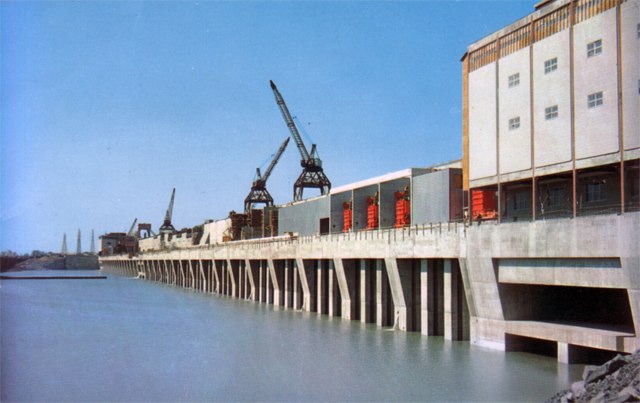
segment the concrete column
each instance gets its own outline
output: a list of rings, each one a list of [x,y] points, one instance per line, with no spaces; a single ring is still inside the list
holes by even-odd
[[[328,290],[329,294],[328,313],[329,316],[339,316],[340,314],[341,304],[339,292],[339,288],[336,277],[334,264],[333,260],[329,260],[328,265]]]
[[[276,268],[276,262],[272,259],[268,259],[267,262],[269,270],[269,277],[272,285],[273,291],[273,306],[282,306],[284,301],[283,300],[283,294],[282,290],[283,286],[282,275],[280,268]]]
[[[292,291],[290,284],[291,276],[289,264],[289,259],[284,260],[284,306],[285,310],[291,308],[291,297]]]
[[[316,312],[316,305],[317,297],[315,285],[316,271],[313,266],[313,262],[305,261],[301,258],[296,258],[296,267],[300,281],[300,284],[302,296],[301,309],[308,312]]]
[[[395,258],[385,258],[385,266],[386,268],[393,300],[394,308],[393,317],[393,325],[394,329],[405,331],[407,330],[407,307],[403,288],[397,261]]]
[[[420,285],[421,291],[420,296],[421,318],[421,333],[424,335],[429,335],[429,320],[430,322],[428,307],[428,259],[420,259]]]
[[[389,322],[390,322],[388,305],[389,303],[387,295],[388,281],[386,273],[384,269],[382,260],[377,259],[375,262],[376,270],[376,324],[381,327],[388,326]]]
[[[374,277],[371,273],[367,259],[360,259],[359,262],[360,290],[360,321],[363,323],[370,323],[375,322],[375,314],[373,309],[375,302],[372,297],[372,280]]]
[[[558,362],[566,364],[571,364],[570,355],[570,347],[568,343],[561,342],[557,342],[557,358]]]
[[[356,316],[355,311],[355,280],[354,275],[355,273],[353,261],[351,260],[346,261],[339,258],[334,258],[333,260],[337,282],[338,284],[341,297],[340,304],[341,302],[341,315],[344,320],[351,320]]]
[[[261,259],[259,262],[259,266],[258,270],[259,272],[259,276],[258,301],[262,303],[266,303],[266,299],[265,286],[266,288],[264,270],[263,266],[263,262]]]
[[[217,261],[212,259],[212,266],[215,282],[215,293],[220,294],[224,293],[224,280],[222,262]]]
[[[317,314],[327,314],[328,311],[325,299],[326,289],[327,285],[325,279],[323,265],[322,261],[318,259],[317,264]]]
[[[198,289],[202,291],[202,292],[206,292],[207,288],[207,282],[205,269],[204,264],[204,260],[200,259],[198,262],[199,271],[200,277],[200,283],[198,287]]]
[[[191,289],[195,289],[195,279],[192,261],[191,259],[188,260],[189,278],[189,286]]]
[[[301,308],[300,304],[301,305],[299,297],[300,293],[299,286],[299,280],[298,265],[294,263],[293,264],[293,309],[296,310],[300,310]]]
[[[250,294],[245,297],[255,302],[257,300],[256,283],[256,268],[254,262],[246,258],[245,263],[245,270],[247,275],[248,285],[248,292]]]
[[[229,276],[228,275],[229,285],[229,295],[232,297],[239,297],[238,290],[238,267],[234,265],[232,260],[228,259],[226,261],[227,269]]]

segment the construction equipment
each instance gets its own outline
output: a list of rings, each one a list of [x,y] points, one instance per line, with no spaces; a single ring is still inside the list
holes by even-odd
[[[175,189],[174,187],[171,197],[168,209],[167,209],[164,221],[162,225],[159,229],[160,234],[172,234],[176,232],[174,227],[171,222],[173,208],[175,193]]]
[[[377,229],[379,226],[379,194],[377,191],[374,195],[367,198],[367,224],[366,229]]]
[[[137,222],[137,218],[135,218],[127,234],[127,236],[132,237],[136,235],[135,231],[134,233],[135,226]]]
[[[348,232],[351,230],[353,218],[352,201],[348,201],[343,203],[343,232]]]
[[[273,206],[273,199],[272,197],[266,188],[266,183],[272,171],[289,143],[290,138],[288,136],[278,150],[263,176],[261,175],[260,168],[256,168],[256,175],[249,193],[244,202],[245,214],[250,214],[254,204],[262,203],[269,207]]]
[[[318,155],[316,148],[316,144],[313,144],[309,153],[301,138],[297,128],[284,100],[273,81],[269,81],[273,92],[284,119],[301,155],[300,165],[304,169],[294,184],[294,201],[302,200],[304,188],[314,188],[319,189],[322,195],[328,194],[331,188],[331,183],[323,171],[322,162]]]
[[[405,227],[410,225],[411,221],[411,213],[410,190],[408,185],[401,191],[395,192],[396,206],[396,212],[395,228],[400,228]]]

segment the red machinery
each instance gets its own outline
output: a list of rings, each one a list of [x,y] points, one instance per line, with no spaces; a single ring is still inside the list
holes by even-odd
[[[379,196],[377,191],[376,194],[367,198],[367,224],[366,229],[374,229],[378,228],[379,224]]]
[[[491,190],[472,190],[472,219],[493,219],[497,217],[495,191]]]
[[[343,232],[348,232],[351,230],[352,224],[352,215],[353,217],[352,202],[350,201],[348,202],[344,202],[343,205]]]
[[[410,225],[411,221],[411,212],[410,195],[409,188],[405,187],[404,191],[399,191],[395,192],[396,204],[396,213],[395,228],[401,228]]]

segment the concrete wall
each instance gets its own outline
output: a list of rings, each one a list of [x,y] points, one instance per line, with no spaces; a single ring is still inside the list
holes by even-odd
[[[304,274],[306,279],[300,279],[308,302],[312,288],[322,295],[329,314],[358,321],[358,308],[372,303],[372,292],[366,293],[367,270],[376,269],[376,320],[380,326],[392,326],[397,330],[420,330],[426,334],[444,334],[446,338],[466,337],[465,322],[468,318],[470,342],[502,351],[507,348],[507,335],[513,335],[552,341],[564,352],[566,345],[629,352],[640,347],[640,256],[637,246],[640,240],[640,213],[632,213],[501,224],[486,222],[468,227],[453,225],[436,226],[432,228],[368,231],[355,233],[232,242],[205,248],[146,253],[132,260],[121,257],[101,257],[101,264],[126,270],[132,275],[138,273],[131,261],[141,261],[165,282],[185,283],[185,272],[177,262],[191,261],[193,266],[216,267],[226,293],[242,295],[245,267],[267,267],[261,262],[268,261],[271,281],[265,289],[273,298],[267,299],[288,309],[292,284],[298,283],[287,276]],[[609,321],[606,302],[591,300],[611,298],[611,309],[626,313]],[[587,298],[584,303],[598,311],[592,314],[575,303],[575,298]],[[321,262],[324,274],[315,275],[314,262]],[[369,295],[369,301],[361,301],[361,295]],[[364,259],[376,264],[358,264]],[[356,267],[360,267],[360,276],[355,275]],[[358,288],[358,278],[364,279]],[[528,300],[524,306],[520,298]]]

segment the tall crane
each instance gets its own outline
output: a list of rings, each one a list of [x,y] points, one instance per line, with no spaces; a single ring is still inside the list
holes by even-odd
[[[167,233],[175,233],[176,231],[174,227],[171,222],[173,208],[175,193],[175,187],[173,190],[168,208],[166,212],[164,221],[162,225],[159,229],[160,234]]]
[[[256,168],[256,175],[249,193],[245,200],[245,213],[249,213],[255,203],[263,203],[267,206],[273,206],[273,199],[272,197],[266,188],[266,182],[275,166],[288,145],[291,138],[287,137],[278,150],[263,176],[258,168]]]
[[[317,153],[316,144],[312,144],[311,152],[309,153],[299,134],[298,130],[282,96],[273,81],[270,81],[271,88],[275,96],[276,101],[281,111],[282,115],[295,142],[301,155],[300,165],[304,169],[294,184],[294,201],[302,200],[303,192],[304,188],[314,188],[319,189],[322,195],[328,194],[331,188],[331,183],[323,171],[322,162]]]
[[[132,237],[134,237],[136,234],[134,230],[137,222],[137,218],[135,218],[127,234],[127,236]]]

